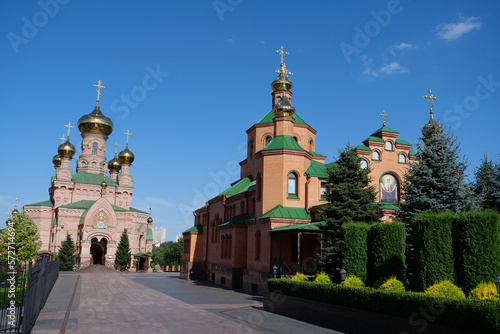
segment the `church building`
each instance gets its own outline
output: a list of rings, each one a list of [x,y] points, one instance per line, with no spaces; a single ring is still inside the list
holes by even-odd
[[[320,226],[324,223],[319,212],[320,207],[326,203],[327,181],[328,177],[325,164],[326,156],[316,152],[316,130],[298,115],[292,103],[292,82],[283,58],[286,53],[282,48],[277,51],[281,57],[279,75],[272,83],[272,109],[247,130],[247,158],[240,162],[241,170],[240,178],[227,189],[207,202],[205,206],[196,210],[194,226],[184,232],[184,251],[181,278],[210,280],[230,288],[242,288],[247,291],[260,292],[266,289],[268,279],[276,272],[280,274],[293,274],[297,272],[314,273],[318,266],[317,254],[321,246]],[[371,168],[372,181],[378,191],[378,199],[381,203],[385,220],[390,220],[399,206],[402,179],[415,155],[411,144],[398,138],[399,132],[386,126],[384,111],[382,126],[354,149],[362,159],[361,166]]]
[[[114,158],[106,161],[107,140],[113,131],[113,122],[101,112],[99,104],[100,89],[104,87],[99,80],[97,86],[97,104],[92,112],[81,117],[78,122],[78,129],[81,133],[81,153],[76,162],[76,174],[71,167],[71,162],[76,152],[74,145],[70,141],[71,122],[65,125],[68,129],[67,138],[60,138],[64,141],[58,148],[58,153],[53,159],[55,174],[51,179],[49,190],[49,199],[42,202],[25,205],[23,210],[36,223],[42,242],[41,255],[53,256],[57,253],[61,244],[69,234],[75,242],[77,250],[77,266],[82,267],[99,264],[114,267],[115,254],[122,232],[127,229],[131,250],[133,254],[130,265],[139,269],[147,269],[149,265],[149,253],[152,249],[153,238],[151,214],[131,207],[132,196],[134,192],[133,178],[130,172],[135,156],[129,149],[129,137],[131,133],[126,131],[126,148],[117,155],[118,144],[116,142]]]

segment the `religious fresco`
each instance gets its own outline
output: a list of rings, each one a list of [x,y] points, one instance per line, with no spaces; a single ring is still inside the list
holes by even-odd
[[[381,201],[384,202],[398,202],[398,184],[397,180],[393,175],[389,174],[385,174],[381,179],[380,186]]]
[[[93,221],[93,227],[99,229],[105,229],[109,227],[109,221],[107,216],[105,212],[104,211],[100,211],[95,217]]]

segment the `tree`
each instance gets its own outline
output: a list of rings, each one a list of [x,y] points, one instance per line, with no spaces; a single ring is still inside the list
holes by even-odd
[[[11,265],[13,258],[16,265],[30,261],[36,256],[37,252],[41,247],[40,237],[35,224],[27,214],[23,213],[15,212],[12,217],[7,222],[7,227],[0,233],[0,252],[2,255],[2,262]]]
[[[323,206],[322,215],[326,222],[326,226],[323,227],[323,232],[327,242],[322,251],[321,264],[324,270],[335,275],[340,268],[340,254],[342,244],[341,235],[341,227],[343,223],[350,222],[358,222],[371,223],[378,220],[382,215],[381,210],[376,202],[376,192],[374,186],[370,186],[369,168],[362,169],[360,165],[361,160],[353,149],[348,143],[346,148],[339,151],[339,160],[327,168],[328,178],[327,186],[328,190],[327,198],[329,203]]]
[[[128,235],[127,233],[127,229],[124,229],[119,242],[117,251],[115,255],[115,266],[118,270],[122,271],[126,270],[130,262],[131,254]]]
[[[181,264],[182,260],[183,252],[183,238],[180,238],[177,242],[173,242],[171,241],[166,245],[162,260],[165,265],[177,265]]]
[[[487,209],[495,209],[500,212],[500,162],[495,164],[490,160],[488,160],[486,153],[481,161],[481,165],[475,170],[475,176],[474,191],[482,208]]]
[[[60,261],[60,265],[59,270],[62,271],[68,271],[72,269],[76,262],[76,248],[72,238],[68,233],[65,241],[63,241],[59,250],[57,259]]]

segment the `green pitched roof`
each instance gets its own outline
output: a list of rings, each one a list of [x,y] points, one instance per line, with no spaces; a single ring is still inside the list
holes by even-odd
[[[359,145],[355,147],[355,150],[361,150],[370,151],[372,150],[368,147],[364,145]]]
[[[387,202],[380,202],[379,204],[381,209],[388,210],[394,210],[398,211],[401,210],[399,203]]]
[[[261,151],[268,151],[272,150],[285,149],[299,151],[305,151],[293,138],[293,137],[285,135],[280,135],[273,138],[273,140]]]
[[[412,144],[406,141],[400,139],[396,139],[396,144],[403,145],[412,146]]]
[[[246,213],[242,213],[242,214],[237,215],[226,222],[222,223],[224,224],[219,225],[219,227],[225,226],[233,224],[242,224],[244,225],[247,218],[248,217]]]
[[[198,224],[194,226],[183,232],[183,233],[198,232],[203,232],[203,229],[201,224]]]
[[[257,181],[252,181],[252,180],[251,176],[248,176],[238,181],[229,188],[224,191],[215,197],[218,197],[222,195],[233,196],[243,192],[247,191],[249,187],[257,183],[255,182]]]
[[[53,205],[52,201],[51,200],[48,200],[44,201],[31,204],[24,205],[27,206],[37,206],[52,207]]]
[[[326,171],[327,166],[324,164],[314,160],[311,160],[311,162],[310,166],[303,175],[308,176],[322,178],[328,178],[328,175]]]
[[[372,135],[372,136],[369,137],[362,142],[370,141],[383,142],[385,141],[382,138],[378,137]]]
[[[304,208],[284,207],[281,205],[281,203],[264,214],[261,218],[274,218],[297,219],[311,219],[311,217]]]
[[[99,185],[102,183],[103,179],[103,174],[99,173],[95,174],[93,173],[83,172],[79,172],[72,177],[72,182],[87,184]],[[118,186],[118,183],[117,183],[113,180],[107,176],[105,176],[105,180],[108,186]]]
[[[326,156],[316,152],[310,151],[308,152],[313,156],[322,157],[326,157]]]
[[[321,226],[327,225],[325,221],[318,221],[316,222],[305,224],[294,224],[286,226],[278,227],[271,230],[270,231],[270,232],[291,231],[321,231]]]
[[[408,156],[414,156],[418,153],[416,151],[412,151],[410,150],[408,154],[410,155]]]
[[[256,124],[262,124],[273,123],[273,118],[275,117],[272,110],[270,110],[266,115],[259,120]],[[295,124],[299,124],[308,125],[296,112],[293,117]]]
[[[149,228],[147,229],[146,240],[149,241],[153,241],[153,233],[151,228]]]
[[[146,213],[147,214],[148,212],[143,211],[132,207],[131,206],[129,211],[134,212],[142,213]]]
[[[371,136],[373,136],[378,133],[383,132],[394,133],[399,134],[399,132],[390,128],[386,126],[384,126],[382,127],[373,133],[372,134]]]

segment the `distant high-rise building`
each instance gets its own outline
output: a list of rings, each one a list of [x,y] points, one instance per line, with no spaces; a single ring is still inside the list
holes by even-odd
[[[156,228],[152,228],[153,234],[153,243],[154,245],[158,245],[162,243],[166,242],[166,228],[164,227],[154,227]]]

